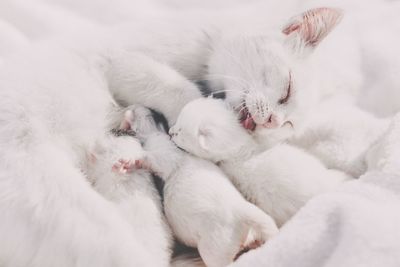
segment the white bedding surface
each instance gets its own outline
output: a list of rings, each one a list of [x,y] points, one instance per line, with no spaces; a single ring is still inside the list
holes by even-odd
[[[399,230],[400,220],[400,176],[377,173],[371,173],[355,181],[349,182],[335,192],[319,196],[313,199],[290,221],[282,228],[279,236],[260,249],[248,253],[231,266],[262,266],[287,267],[296,266],[300,267],[313,266],[350,266],[354,267],[377,266],[400,266],[400,234]]]
[[[233,266],[311,266],[315,267],[326,266],[400,266],[400,176],[393,174],[386,174],[378,170],[364,175],[359,179],[345,184],[338,191],[313,198],[282,230],[280,235],[261,248],[243,255]],[[183,12],[188,9],[221,10],[228,8],[239,10],[243,4],[256,7],[264,5],[269,6],[289,4],[301,5],[300,1],[288,0],[282,1],[240,0],[204,1],[188,0],[184,1],[172,0],[114,0],[0,0],[0,65],[3,57],[35,42],[63,34],[68,34],[78,28],[82,30],[110,25],[144,17],[159,16],[171,9],[178,9]],[[400,76],[400,68],[395,67],[388,71],[387,65],[391,64],[387,59],[400,62],[400,36],[400,1],[357,1],[335,0],[325,1],[308,1],[304,6],[320,5],[325,2],[334,5],[346,5],[345,9],[351,14],[360,18],[360,31],[366,31],[360,35],[369,44],[368,53],[374,53],[373,60],[364,62],[364,67],[368,69],[370,74],[368,91],[361,95],[360,104],[380,116],[390,116],[400,110],[400,88],[393,89]],[[397,160],[396,155],[400,154],[389,142],[386,157],[390,160]],[[376,75],[384,78],[382,83],[376,83]]]

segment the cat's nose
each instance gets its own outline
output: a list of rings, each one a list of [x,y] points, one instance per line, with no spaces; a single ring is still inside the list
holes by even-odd
[[[277,128],[279,125],[278,119],[276,115],[272,114],[271,114],[263,125],[265,128],[272,129]]]

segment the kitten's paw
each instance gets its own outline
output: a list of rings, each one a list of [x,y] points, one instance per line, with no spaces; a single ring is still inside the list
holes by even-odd
[[[135,168],[135,161],[133,160],[119,159],[112,167],[112,171],[117,173],[119,174],[123,174],[132,173],[132,172]]]
[[[251,250],[255,249],[262,246],[265,242],[266,241],[257,240],[255,240],[250,243],[246,245],[241,245],[240,247],[240,251],[235,255],[234,260],[235,261],[244,254],[250,251]]]
[[[144,158],[142,159],[135,160],[134,164],[137,169],[143,169],[151,171],[151,167],[149,162]]]

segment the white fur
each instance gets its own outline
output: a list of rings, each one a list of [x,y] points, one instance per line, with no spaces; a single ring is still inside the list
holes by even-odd
[[[220,167],[226,172],[236,186],[247,199],[258,206],[274,218],[278,225],[282,225],[301,207],[313,196],[333,189],[343,181],[347,179],[346,175],[336,171],[326,169],[317,159],[301,150],[286,144],[277,145],[264,152],[258,151],[257,146],[251,137],[238,123],[232,111],[224,105],[221,101],[212,99],[199,99],[191,102],[184,107],[176,123],[170,131],[173,141],[180,147],[195,155],[218,162]]]
[[[214,42],[213,49],[208,64],[210,83],[213,90],[220,90],[226,93],[226,101],[236,110],[241,110],[246,107],[252,118],[259,128],[279,128],[287,121],[291,121],[296,128],[301,126],[306,116],[312,108],[320,99],[338,92],[344,92],[355,95],[361,83],[360,79],[358,54],[353,52],[353,45],[349,44],[351,35],[343,28],[332,38],[328,38],[327,43],[333,42],[329,47],[322,42],[323,47],[316,47],[331,31],[338,23],[342,15],[340,10],[330,8],[310,9],[292,19],[282,28],[265,26],[262,30],[250,30],[248,34],[241,32],[235,32],[223,35]],[[286,103],[278,102],[285,97],[291,82],[291,94]],[[300,26],[297,30],[287,30],[294,25]],[[346,64],[349,70],[343,71],[343,64]],[[269,122],[269,118],[273,118],[274,123]]]
[[[163,215],[160,197],[156,189],[151,175],[148,171],[136,170],[134,172],[120,173],[116,170],[112,170],[113,164],[117,163],[119,159],[139,159],[143,156],[144,152],[138,140],[130,136],[126,136],[114,137],[110,136],[102,141],[92,153],[91,158],[88,163],[87,174],[92,182],[95,189],[109,200],[115,204],[123,217],[127,219],[133,230],[136,238],[144,249],[152,255],[152,263],[156,266],[169,266],[172,242],[172,237]]]
[[[0,263],[6,266],[36,266],[40,267],[53,266],[153,266],[151,256],[141,246],[135,237],[134,231],[114,206],[93,190],[80,170],[80,163],[86,155],[95,145],[96,140],[104,135],[107,122],[107,114],[113,102],[100,71],[83,59],[70,52],[42,45],[35,47],[28,55],[22,54],[18,57],[11,57],[3,66],[0,73],[0,95],[2,102],[0,109],[0,146],[2,152],[0,158],[0,209],[2,216],[0,223]]]
[[[165,212],[169,223],[178,239],[187,245],[198,248],[200,255],[207,266],[225,266],[232,262],[237,254],[244,248],[260,245],[277,233],[277,227],[272,219],[255,206],[247,202],[234,187],[229,180],[217,166],[205,160],[196,158],[181,151],[173,144],[165,134],[154,134],[147,139],[145,147],[149,152],[147,159],[152,170],[165,179],[164,198]]]
[[[367,159],[368,171],[381,171],[387,173],[400,175],[400,113],[393,118],[391,123],[388,128],[385,132],[383,136],[370,148],[367,154]]]
[[[193,95],[187,85],[182,87],[179,80],[186,80],[178,75],[172,77],[167,74],[163,75],[163,71],[170,73],[167,67],[158,70],[156,62],[154,68],[160,80],[154,81],[154,74],[150,62],[147,66],[148,73],[142,69],[132,68],[136,64],[145,64],[146,59],[131,61],[128,68],[118,59],[119,51],[102,50],[87,54],[78,49],[72,50],[54,47],[52,43],[43,42],[18,55],[8,57],[1,68],[0,81],[2,104],[0,108],[0,145],[2,152],[0,163],[1,188],[0,193],[0,210],[3,215],[0,224],[0,234],[2,241],[0,248],[0,261],[8,266],[133,266],[155,266],[150,255],[139,246],[132,228],[114,206],[98,194],[90,187],[80,169],[87,152],[94,149],[98,140],[103,138],[109,123],[109,114],[116,106],[111,94],[121,96],[120,92],[113,90],[112,81],[118,80],[119,89],[131,88],[130,94],[145,95],[150,85],[160,88],[164,81],[161,77],[172,78],[168,83],[176,92],[180,90],[187,92],[180,99],[183,103],[188,95],[187,101],[199,95],[197,88],[191,87]],[[167,91],[161,91],[156,97],[142,100],[149,106],[156,109],[160,108],[172,122],[177,113],[173,108],[163,110],[159,100],[172,95]],[[127,83],[136,83],[137,86],[124,84],[120,77],[129,77],[134,80],[122,79]]]
[[[315,108],[315,112],[309,116],[302,131],[298,131],[291,142],[296,145],[306,150],[318,158],[329,168],[337,169],[345,172],[357,178],[367,170],[366,154],[370,146],[377,141],[380,136],[384,133],[388,126],[389,121],[386,119],[380,119],[369,113],[360,109],[348,99],[341,97],[337,97],[321,103]]]
[[[246,106],[253,119],[260,127],[277,128],[288,120],[295,124],[301,124],[309,110],[319,99],[338,92],[354,93],[360,86],[359,59],[347,28],[341,29],[327,42],[330,46],[320,43],[337,24],[341,17],[341,12],[336,9],[313,9],[299,15],[309,14],[317,19],[302,21],[303,25],[308,25],[313,29],[314,39],[318,36],[315,44],[310,45],[308,39],[297,32],[283,33],[287,23],[273,16],[266,18],[255,13],[255,18],[244,25],[227,17],[217,19],[213,15],[209,16],[211,23],[202,22],[197,16],[190,17],[177,15],[162,22],[147,20],[112,28],[91,37],[89,50],[102,44],[100,50],[107,55],[105,47],[115,47],[116,44],[126,51],[113,56],[113,70],[111,74],[110,85],[114,90],[115,96],[122,104],[137,103],[148,105],[164,113],[172,125],[180,110],[186,102],[200,96],[194,85],[187,80],[206,80],[212,92],[224,92],[228,103],[237,110]],[[279,100],[286,95],[289,83],[289,76],[291,76],[291,95],[287,103],[279,104]],[[147,88],[146,95],[136,94],[133,85]],[[157,97],[160,92],[168,93],[168,97],[161,99]],[[113,75],[121,73],[138,74],[133,76]],[[272,114],[275,123],[267,123]],[[343,63],[352,71],[342,70]],[[315,48],[317,43],[322,47]]]
[[[160,63],[145,55],[139,53],[125,52],[121,52],[111,55],[111,63],[108,73],[110,89],[114,92],[114,97],[123,104],[129,104],[136,103],[153,108],[158,111],[164,114],[170,124],[174,123],[182,107],[191,100],[201,97],[200,92],[196,86],[176,71],[167,65]]]

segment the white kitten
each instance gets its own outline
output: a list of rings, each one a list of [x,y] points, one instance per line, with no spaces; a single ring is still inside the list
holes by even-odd
[[[301,150],[285,144],[277,145],[264,152],[258,151],[258,147],[249,134],[240,126],[232,111],[222,101],[209,98],[195,100],[186,105],[183,109],[176,123],[170,130],[173,141],[180,147],[195,155],[218,162],[220,166],[228,175],[236,186],[249,201],[254,203],[274,218],[278,225],[282,225],[301,207],[312,197],[320,193],[333,189],[347,178],[344,174],[326,169],[317,159]]]
[[[122,136],[110,136],[102,140],[91,154],[89,160],[86,171],[95,189],[109,200],[115,204],[122,215],[129,223],[132,227],[136,238],[145,249],[152,255],[153,259],[152,263],[156,266],[169,266],[171,254],[172,236],[164,218],[160,198],[151,175],[148,171],[140,170],[133,170],[135,159],[139,159],[143,157],[144,151],[139,141],[134,137],[129,135],[132,129],[151,127],[150,125],[138,125],[131,119],[140,116],[152,117],[150,111],[144,108],[135,106],[137,107],[129,107],[121,124],[123,129],[117,133]],[[152,119],[142,120],[143,121],[152,122]],[[124,130],[127,135],[122,134]]]
[[[177,238],[188,246],[197,247],[202,258],[207,266],[225,266],[231,263],[245,249],[252,249],[259,246],[277,233],[277,228],[274,222],[270,217],[255,206],[245,200],[218,167],[208,161],[196,158],[178,149],[166,134],[156,132],[146,137],[145,148],[148,152],[144,159],[136,162],[137,167],[150,169],[165,180],[164,195],[164,208],[169,223]],[[135,116],[135,120],[140,120],[139,116]]]

